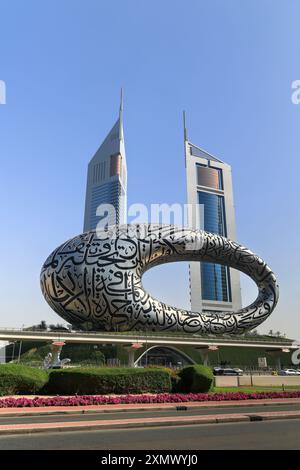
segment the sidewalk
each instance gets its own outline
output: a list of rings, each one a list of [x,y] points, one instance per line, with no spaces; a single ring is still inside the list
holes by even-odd
[[[79,421],[22,423],[12,424],[0,424],[0,435],[46,432],[112,429],[121,428],[138,428],[158,426],[167,426],[243,422],[285,419],[300,419],[300,410],[274,411],[268,411],[268,406],[300,404],[300,398],[291,399],[239,400],[212,402],[202,402],[135,404],[103,405],[79,406],[69,406],[14,408],[0,408],[0,417],[15,417],[60,415],[64,414],[71,415],[79,415],[93,413],[103,413],[124,412],[124,418],[110,419],[90,420],[87,415],[85,420]],[[190,410],[210,408],[216,410],[216,414],[208,414],[192,416],[174,416],[130,418],[126,418],[126,412],[135,411],[143,411],[176,410],[177,407],[185,407]],[[244,411],[242,407],[249,407],[261,405],[266,410],[253,413]],[[230,407],[236,407],[238,412],[224,414],[221,410]]]

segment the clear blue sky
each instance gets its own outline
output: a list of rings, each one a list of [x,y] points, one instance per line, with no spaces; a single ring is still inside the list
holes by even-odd
[[[29,325],[43,320],[57,323],[60,319],[43,300],[39,287],[39,272],[43,261],[56,246],[82,231],[87,164],[117,116],[120,86],[125,90],[125,133],[128,169],[128,202],[159,203],[186,202],[182,133],[182,109],[186,110],[190,137],[192,141],[232,165],[237,219],[238,240],[262,256],[278,275],[281,289],[280,303],[276,311],[262,327],[260,331],[280,330],[300,340],[299,295],[299,237],[300,107],[291,103],[291,82],[300,78],[300,2],[296,0],[151,0],[50,0],[0,0],[0,79],[7,83],[7,105],[0,105],[0,169],[1,218],[0,326]],[[145,275],[145,285],[152,294],[174,305],[188,307],[187,265],[179,263],[154,269]],[[254,298],[256,290],[250,281],[243,280],[243,298],[246,303]]]

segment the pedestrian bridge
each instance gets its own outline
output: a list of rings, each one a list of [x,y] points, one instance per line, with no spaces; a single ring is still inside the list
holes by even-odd
[[[261,348],[281,350],[288,349],[298,349],[299,347],[291,340],[282,338],[266,337],[253,337],[230,335],[200,335],[196,334],[168,333],[141,332],[135,331],[123,333],[121,332],[111,332],[53,331],[31,331],[22,329],[2,328],[0,331],[0,341],[29,341],[46,342],[61,341],[66,343],[113,344],[119,344],[128,345],[132,344],[157,345],[188,345],[197,347],[220,346],[229,346]]]

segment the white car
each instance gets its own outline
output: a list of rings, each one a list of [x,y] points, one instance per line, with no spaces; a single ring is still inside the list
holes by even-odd
[[[283,375],[288,375],[292,376],[296,375],[300,375],[300,372],[294,369],[284,369],[283,373],[285,374]]]

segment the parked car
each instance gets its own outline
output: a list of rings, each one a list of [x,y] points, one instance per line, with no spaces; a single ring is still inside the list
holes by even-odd
[[[223,376],[239,376],[243,375],[243,370],[238,368],[227,368],[215,367],[213,370],[214,375]]]
[[[292,369],[284,369],[279,372],[279,375],[284,376],[296,376],[300,375],[300,372],[298,370]]]
[[[223,375],[223,369],[219,367],[214,367],[213,370],[213,374],[216,375]]]

